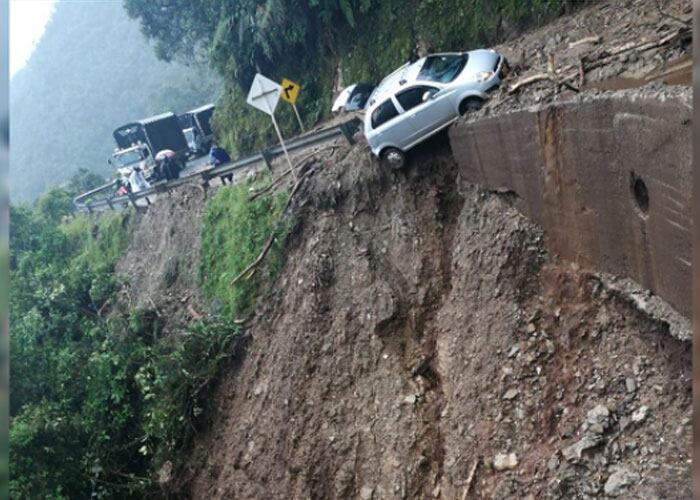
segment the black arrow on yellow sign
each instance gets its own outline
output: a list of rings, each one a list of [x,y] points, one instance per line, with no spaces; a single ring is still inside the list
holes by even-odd
[[[284,88],[284,90],[285,94],[287,99],[291,99],[290,91],[291,93],[294,89],[295,87],[294,85],[290,85]]]

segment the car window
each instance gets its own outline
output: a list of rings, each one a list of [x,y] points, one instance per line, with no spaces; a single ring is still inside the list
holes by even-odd
[[[368,100],[369,96],[374,88],[373,86],[364,84],[358,84],[353,91],[350,96],[345,106],[345,111],[350,111],[359,110],[364,108]]]
[[[432,93],[437,92],[438,88],[427,86],[417,86],[405,90],[397,94],[396,97],[403,109],[407,111],[420,104],[423,102],[423,96],[428,90]]]
[[[372,114],[372,128],[374,129],[380,126],[395,117],[399,114],[397,109],[393,102],[389,99],[383,103],[376,108]]]
[[[461,54],[457,55],[442,55],[428,56],[425,61],[418,75],[418,79],[446,83],[450,82],[455,79],[465,66],[468,59],[468,54]]]

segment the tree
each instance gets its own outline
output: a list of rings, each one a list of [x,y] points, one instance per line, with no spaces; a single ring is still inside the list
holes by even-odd
[[[60,221],[63,217],[70,214],[74,208],[71,196],[69,192],[62,188],[51,188],[37,200],[36,204],[37,212],[47,219],[56,222]]]

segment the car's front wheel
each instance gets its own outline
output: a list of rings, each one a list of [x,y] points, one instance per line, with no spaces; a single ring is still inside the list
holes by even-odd
[[[483,105],[483,100],[477,97],[470,97],[465,99],[460,103],[459,107],[459,111],[460,115],[464,115],[467,113],[476,111],[480,109]]]
[[[388,147],[381,152],[380,157],[383,162],[392,169],[395,170],[402,168],[405,163],[405,153],[397,148],[392,147]]]

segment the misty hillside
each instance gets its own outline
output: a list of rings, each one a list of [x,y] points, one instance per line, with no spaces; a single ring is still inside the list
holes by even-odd
[[[128,18],[120,1],[87,3],[61,1],[29,62],[11,81],[11,155],[10,184],[13,201],[32,201],[49,186],[64,183],[80,166],[107,177],[112,173],[106,160],[114,145],[110,132],[123,123],[169,110],[181,112],[214,99],[220,94],[221,84],[217,77],[205,67],[189,66],[159,61],[139,29],[139,23]]]

